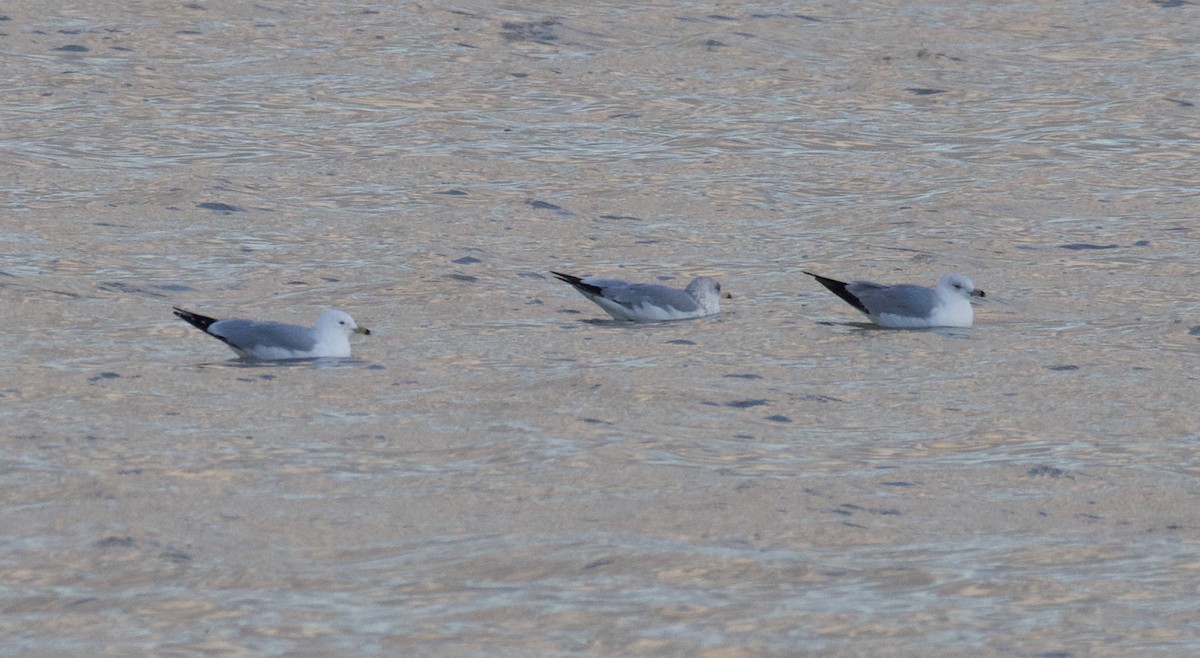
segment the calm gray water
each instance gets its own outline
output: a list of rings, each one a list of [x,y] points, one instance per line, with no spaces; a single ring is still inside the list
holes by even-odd
[[[139,655],[288,656],[1184,656],[1200,654],[1200,498],[1197,264],[1200,6],[1187,2],[581,3],[25,2],[6,5],[0,25],[0,212],[0,428],[0,654],[15,656]],[[355,359],[325,364],[242,365],[225,347],[172,317],[172,304],[206,313],[310,323],[324,307],[343,307],[376,334],[354,339]],[[932,284],[945,272],[966,272],[988,295],[971,330],[881,331],[800,272],[805,268],[835,277]],[[734,296],[715,319],[622,327],[547,270],[683,284],[695,275],[717,276]]]

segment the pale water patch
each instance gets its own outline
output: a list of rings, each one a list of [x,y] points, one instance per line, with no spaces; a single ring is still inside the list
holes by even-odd
[[[1168,3],[1110,6],[1070,3],[986,7],[900,3],[871,6],[536,6],[188,6],[11,8],[0,26],[11,93],[0,107],[9,228],[1,268],[0,485],[6,505],[0,638],[17,652],[500,655],[1178,655],[1194,653],[1195,505],[1197,315],[1191,233],[1196,210],[1193,7]],[[346,362],[255,365],[231,361],[227,349],[170,316],[170,306],[308,324],[323,307],[342,307],[371,329]],[[990,296],[965,332],[863,330],[862,318],[800,272],[894,283],[965,272]],[[734,295],[716,319],[624,327],[548,275],[550,269],[676,284],[711,275]]]

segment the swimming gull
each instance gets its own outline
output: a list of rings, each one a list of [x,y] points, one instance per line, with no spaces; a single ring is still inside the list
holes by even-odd
[[[975,289],[970,277],[958,274],[947,274],[932,288],[909,284],[887,286],[867,281],[842,282],[805,271],[825,287],[868,316],[880,326],[890,328],[959,327],[972,327],[973,313],[970,297],[985,297],[984,291]]]
[[[649,322],[698,318],[720,313],[720,299],[732,297],[727,293],[722,295],[720,283],[710,277],[699,277],[694,279],[682,290],[660,285],[632,283],[621,280],[590,277],[584,278],[552,271],[555,277],[570,284],[584,296],[598,305],[617,320]]]
[[[370,335],[370,330],[358,326],[352,317],[344,311],[333,309],[323,311],[312,328],[291,324],[234,319],[219,320],[174,307],[174,314],[200,330],[222,341],[243,359],[275,360],[324,357],[348,357],[352,354],[348,338],[351,333]]]

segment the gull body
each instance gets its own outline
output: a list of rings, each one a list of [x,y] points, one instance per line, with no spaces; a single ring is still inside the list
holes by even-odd
[[[351,357],[349,336],[354,333],[369,335],[370,330],[358,326],[351,316],[344,311],[333,309],[322,311],[313,327],[307,327],[277,322],[236,319],[219,320],[175,307],[174,314],[207,334],[223,342],[243,359],[273,360],[330,357]]]
[[[730,298],[728,294],[722,294],[720,284],[714,279],[707,277],[694,278],[683,290],[655,284],[632,283],[621,280],[590,277],[584,278],[552,271],[553,276],[571,285],[585,297],[595,303],[617,320],[645,322],[690,319],[714,315],[720,313],[720,298]]]
[[[973,312],[970,297],[985,297],[984,291],[977,290],[969,277],[959,274],[946,274],[935,287],[925,287],[911,284],[883,285],[867,281],[853,281],[848,283],[828,278],[806,271],[826,288],[865,314],[879,326],[890,328],[971,327],[973,323]]]

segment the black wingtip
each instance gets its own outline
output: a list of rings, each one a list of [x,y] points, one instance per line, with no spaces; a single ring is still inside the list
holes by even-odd
[[[807,271],[801,271],[804,273],[814,278],[825,287],[830,290],[841,296],[843,292],[848,284],[844,282],[829,278]]]
[[[870,313],[858,298],[847,290],[847,283],[818,275],[807,271],[802,272],[815,278],[819,283],[839,297],[863,313],[869,315]]]
[[[187,322],[193,326],[207,333],[210,326],[218,320],[191,312],[177,307],[173,307],[174,315]]]
[[[577,285],[581,283],[582,279],[578,277],[554,271],[550,273],[560,280],[573,285]]]
[[[808,275],[814,278],[823,285],[829,286],[829,284],[842,285],[842,286],[846,285],[845,283],[837,280],[832,279],[807,271],[802,271],[803,273]]]
[[[602,295],[603,289],[599,287],[586,283],[579,277],[554,271],[550,273],[559,279],[571,285],[582,292],[594,295]]]

